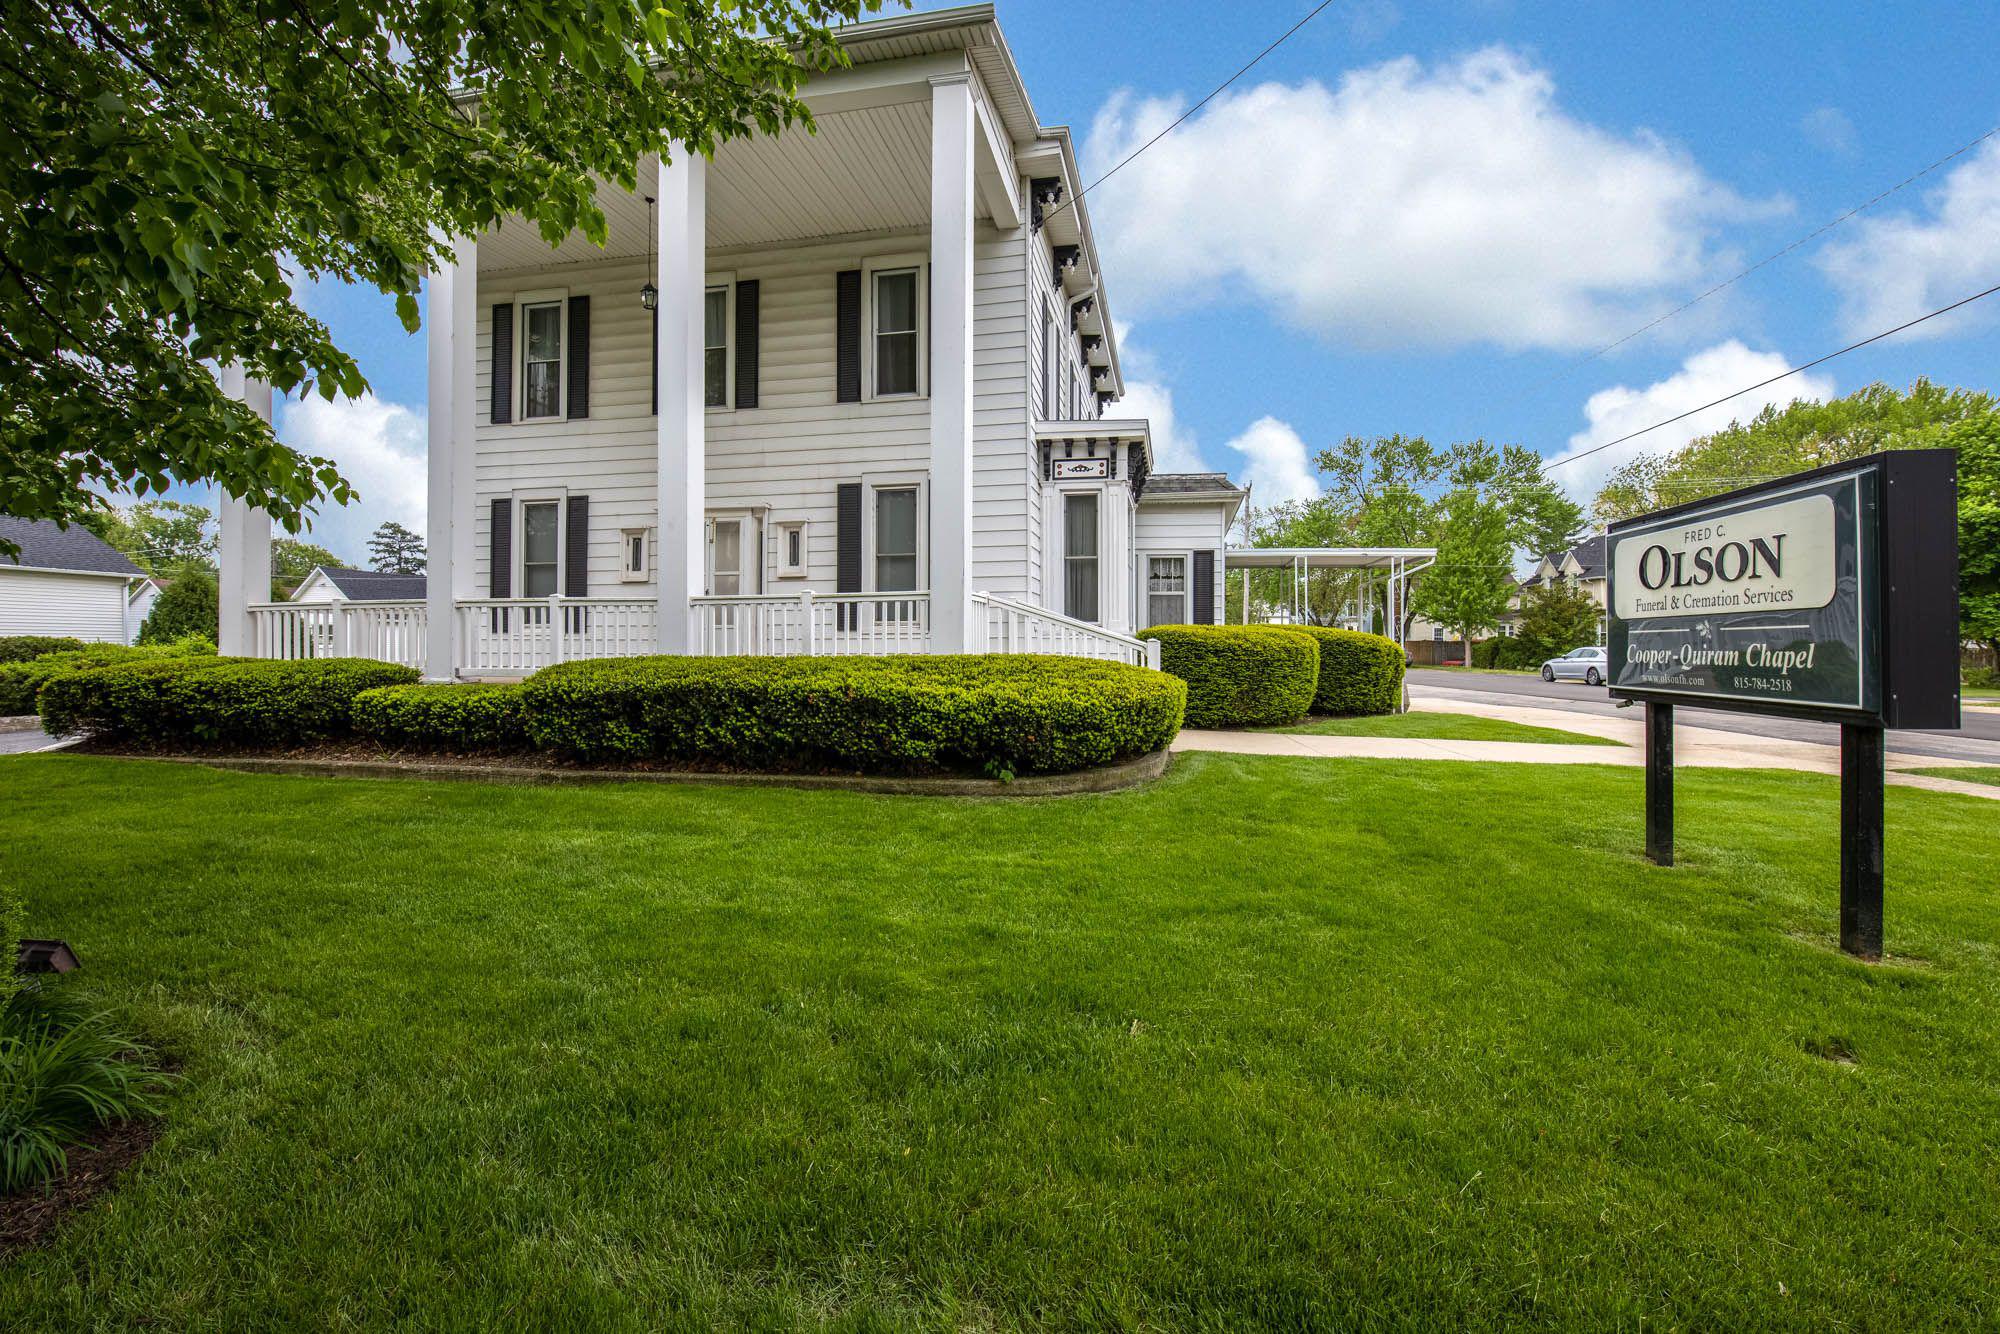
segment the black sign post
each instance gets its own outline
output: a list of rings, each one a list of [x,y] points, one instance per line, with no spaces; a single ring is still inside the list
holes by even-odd
[[[1842,728],[1841,944],[1850,953],[1876,959],[1882,954],[1884,728],[1951,729],[1959,726],[1956,458],[1951,450],[1909,450],[1873,455],[1612,524],[1608,530],[1608,669],[1612,696],[1646,704],[1646,854],[1655,864],[1673,865],[1672,732],[1674,703],[1836,722]]]

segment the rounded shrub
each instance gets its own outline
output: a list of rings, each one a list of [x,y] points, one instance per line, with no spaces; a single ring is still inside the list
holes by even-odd
[[[1161,643],[1161,671],[1187,682],[1186,724],[1203,729],[1287,724],[1305,716],[1313,705],[1320,667],[1316,641],[1290,626],[1152,626],[1138,635]]]
[[[217,579],[205,570],[190,566],[177,573],[159,595],[140,630],[138,642],[146,645],[170,642],[193,634],[215,640],[219,634],[219,597]]]
[[[354,732],[394,748],[455,752],[518,751],[527,747],[522,686],[510,684],[391,685],[357,694],[353,709]]]
[[[362,659],[281,661],[222,658],[189,658],[132,663],[73,673],[48,682],[40,697],[44,728],[52,733],[76,731],[149,745],[176,747],[240,746],[291,747],[351,735],[354,700],[365,689],[413,683],[419,674],[410,667]]]
[[[1312,712],[1327,715],[1362,715],[1394,713],[1399,707],[1406,663],[1403,650],[1389,638],[1371,633],[1326,627],[1298,626],[1289,628],[1312,637],[1319,650],[1319,673]]]
[[[971,772],[997,776],[1074,771],[1164,749],[1179,729],[1187,694],[1180,681],[1139,667],[1084,659],[1035,655],[911,656],[872,658],[729,658],[663,657],[586,661],[547,667],[522,686],[527,735],[534,746],[586,760],[661,760],[775,770],[835,768],[860,772]]]
[[[88,646],[85,641],[76,638],[44,636],[0,636],[0,664],[18,663],[55,653],[83,650]]]
[[[131,647],[114,643],[87,644],[73,650],[51,653],[0,666],[0,716],[32,715],[38,712],[38,696],[44,684],[60,676],[120,664],[206,656],[212,658],[215,652],[213,642],[191,637],[174,643],[147,647]]]

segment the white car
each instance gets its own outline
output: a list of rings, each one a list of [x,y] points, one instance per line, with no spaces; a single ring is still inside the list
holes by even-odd
[[[1581,680],[1592,686],[1601,685],[1606,681],[1607,663],[1606,648],[1599,646],[1588,646],[1575,649],[1565,655],[1545,661],[1540,667],[1540,677],[1547,682],[1561,680]]]

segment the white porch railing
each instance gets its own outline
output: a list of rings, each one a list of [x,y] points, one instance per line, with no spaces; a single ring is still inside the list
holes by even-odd
[[[420,601],[378,601],[347,603],[339,600],[323,603],[280,603],[251,605],[251,656],[284,660],[342,657],[360,657],[421,667],[425,650],[426,605]]]
[[[637,656],[658,652],[657,605],[652,598],[558,598],[461,600],[456,603],[458,670],[468,674],[524,675],[556,663],[582,659]]]
[[[816,594],[808,590],[797,595],[705,596],[692,599],[693,651],[704,656],[737,655],[872,656],[930,651],[930,594],[922,591],[867,594]]]
[[[984,644],[975,646],[975,651],[1050,654],[1118,661],[1158,669],[1159,645],[1152,641],[1142,640],[1035,606],[986,593],[972,594],[977,621],[984,626]]]

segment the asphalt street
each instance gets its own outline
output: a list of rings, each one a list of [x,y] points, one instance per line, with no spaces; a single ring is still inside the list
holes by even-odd
[[[1535,675],[1411,668],[1408,683],[1439,699],[1455,698],[1638,719],[1638,706],[1623,714],[1603,686],[1593,687],[1577,682],[1544,682]],[[1959,731],[1952,732],[1892,731],[1888,748],[1908,754],[2000,764],[2000,709],[1964,708]],[[1838,746],[1840,730],[1835,725],[1676,705],[1676,723],[1741,733]]]

